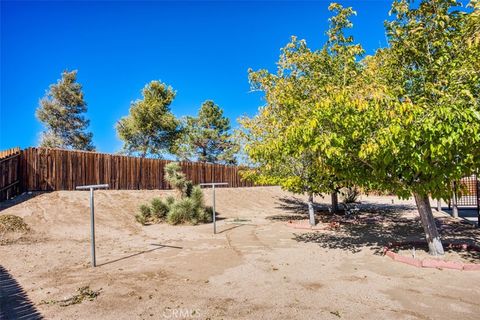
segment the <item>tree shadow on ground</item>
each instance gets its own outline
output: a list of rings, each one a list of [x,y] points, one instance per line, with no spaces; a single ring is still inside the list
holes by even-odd
[[[372,249],[377,254],[382,254],[385,246],[392,242],[401,241],[422,240],[422,234],[423,230],[418,219],[411,219],[402,217],[397,213],[383,213],[383,215],[366,213],[362,213],[349,220],[332,217],[324,217],[321,219],[323,223],[336,223],[334,228],[327,232],[319,231],[321,232],[294,234],[294,240],[301,242],[313,242],[318,243],[321,247],[331,249],[340,249],[349,251],[353,253],[359,252],[366,247]]]
[[[274,208],[281,209],[286,212],[286,214],[282,214],[267,216],[266,218],[270,220],[284,221],[308,219],[308,209],[306,201],[304,201],[294,197],[278,197],[276,202],[277,206]],[[314,208],[316,215],[329,213],[329,206],[325,204],[314,203]]]
[[[0,319],[10,320],[17,319],[28,319],[30,320],[43,319],[43,317],[37,310],[32,302],[31,302],[26,293],[20,285],[4,267],[0,265]]]
[[[349,216],[331,214],[327,205],[317,204],[315,208],[316,218],[325,229],[315,232],[298,233],[294,234],[294,240],[301,242],[309,242],[318,243],[322,248],[347,250],[353,253],[359,252],[364,248],[369,248],[376,254],[383,254],[384,247],[394,242],[415,241],[424,241],[425,237],[419,216],[404,215],[406,211],[416,210],[416,206],[405,204],[381,204],[380,203],[356,203],[355,205],[359,210],[357,214]],[[451,243],[461,243],[474,244],[480,242],[480,230],[467,223],[451,219],[447,217],[441,217],[435,219],[443,241]],[[305,202],[295,198],[279,198],[279,208],[287,211],[285,215],[270,216],[269,219],[283,221],[308,219],[308,212]],[[466,259],[480,259],[476,253],[466,251],[458,253]]]
[[[284,221],[295,220],[302,220],[308,218],[308,209],[306,201],[293,197],[278,197],[276,203],[278,204],[275,208],[281,209],[287,213],[283,214],[268,216],[267,219]],[[404,210],[415,210],[416,206],[410,205],[398,204],[400,205],[390,204],[362,203],[359,202],[351,205],[359,207],[363,210],[373,213],[382,212],[388,212],[393,213]],[[314,209],[317,217],[331,214],[331,209],[328,204],[318,203],[314,203]],[[339,203],[339,210],[336,214],[343,215],[345,212],[345,206],[343,203]]]

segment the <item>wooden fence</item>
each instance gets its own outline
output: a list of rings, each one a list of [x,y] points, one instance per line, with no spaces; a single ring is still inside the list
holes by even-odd
[[[20,163],[21,153],[19,148],[15,148],[7,150],[0,152],[0,201],[7,199],[19,193],[21,188],[20,173]]]
[[[164,166],[171,161],[155,159],[151,159],[99,153],[45,148],[28,148],[18,153],[15,159],[16,167],[12,164],[2,171],[2,181],[20,178],[20,186],[22,191],[74,190],[76,186],[92,184],[109,184],[111,189],[167,189],[171,187],[164,181]],[[229,187],[241,187],[252,186],[252,182],[244,181],[239,174],[240,168],[235,166],[217,165],[195,162],[180,162],[183,171],[194,184],[213,182],[227,182]]]

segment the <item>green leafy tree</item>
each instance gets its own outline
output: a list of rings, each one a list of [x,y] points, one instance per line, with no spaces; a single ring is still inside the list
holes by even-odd
[[[389,189],[403,197],[411,195],[415,198],[431,255],[440,255],[444,252],[431,210],[429,195],[435,198],[448,198],[451,194],[451,182],[476,171],[479,167],[480,133],[480,47],[472,41],[471,27],[474,19],[478,24],[479,7],[477,2],[472,2],[472,11],[461,11],[459,2],[450,0],[421,1],[415,5],[406,0],[394,1],[391,12],[396,18],[386,24],[390,47],[382,51],[375,67],[376,81],[386,88],[386,94],[393,99],[383,99],[381,108],[373,107],[377,114],[378,119],[373,119],[372,113],[367,120],[378,125],[375,134],[363,142],[359,155],[374,168],[378,184],[385,189]],[[478,40],[479,32],[477,23],[476,36]]]
[[[142,157],[149,155],[160,157],[166,153],[171,153],[179,134],[179,122],[170,110],[170,105],[175,97],[175,91],[170,87],[159,81],[152,81],[144,87],[142,93],[143,99],[132,102],[129,115],[122,118],[117,122],[116,127],[117,133],[119,137],[124,143],[123,150],[128,154],[136,154]]]
[[[395,1],[392,8],[395,19],[387,23],[388,48],[378,50],[374,56],[364,59],[362,73],[355,85],[355,94],[341,93],[323,101],[323,108],[317,109],[313,119],[318,124],[303,131],[313,133],[306,139],[313,148],[319,145],[328,149],[337,148],[337,153],[326,152],[326,162],[334,167],[337,175],[364,187],[393,192],[403,198],[414,196],[431,254],[440,255],[444,253],[429,201],[429,196],[436,198],[450,198],[452,182],[479,169],[480,127],[479,92],[480,51],[475,42],[478,35],[472,37],[471,28],[478,19],[478,5],[474,3],[472,12],[458,10],[458,2],[448,0],[423,1],[414,5],[407,1]],[[331,128],[326,135],[315,142],[327,126]]]
[[[349,17],[356,13],[350,8],[344,8],[337,4],[333,4],[328,8],[336,14],[330,20],[330,28],[327,33],[328,41],[321,50],[312,51],[307,46],[305,41],[293,37],[290,43],[283,49],[278,64],[277,72],[273,74],[265,70],[250,73],[250,78],[253,88],[264,92],[267,103],[253,119],[245,118],[240,121],[245,129],[243,137],[246,141],[246,151],[257,168],[247,173],[247,177],[263,183],[279,184],[286,189],[298,193],[307,193],[310,219],[311,224],[314,224],[313,195],[328,192],[332,192],[332,202],[334,212],[338,203],[337,190],[347,182],[339,179],[332,164],[327,163],[328,156],[339,153],[332,143],[335,137],[330,134],[330,127],[322,125],[322,133],[313,132],[320,125],[313,116],[318,112],[322,112],[322,102],[340,92],[347,92],[358,75],[360,66],[356,59],[364,50],[358,45],[353,43],[353,37],[345,35],[344,29],[352,27]],[[328,136],[331,140],[324,140],[320,145],[320,140]]]
[[[212,101],[208,100],[203,103],[198,113],[198,117],[186,117],[184,125],[182,139],[179,139],[176,152],[180,158],[188,160],[195,160],[203,162],[234,164],[236,163],[236,154],[238,150],[238,145],[234,140],[230,132],[230,120],[223,115],[223,110]]]
[[[264,71],[253,74],[266,96],[267,104],[254,119],[244,119],[249,155],[257,165],[256,179],[280,180],[282,185],[292,190],[287,177],[295,178],[294,166],[279,166],[282,162],[299,163],[310,153],[313,157],[305,162],[312,173],[321,171],[313,183],[321,192],[335,181],[373,189],[391,191],[401,197],[415,197],[431,255],[444,254],[429,202],[429,196],[448,198],[452,191],[451,182],[479,170],[480,134],[479,83],[480,57],[479,6],[477,1],[471,2],[471,10],[460,10],[458,2],[450,0],[423,1],[413,4],[406,0],[394,1],[392,12],[396,18],[386,23],[389,47],[377,51],[375,55],[358,61],[361,48],[352,43],[352,39],[338,32],[351,25],[346,19],[352,11],[333,4],[329,7],[338,13],[332,18],[328,44],[323,50],[312,52],[301,42],[292,42],[282,54],[276,76]]]
[[[84,150],[90,151],[95,149],[92,143],[92,133],[86,132],[89,122],[83,114],[87,112],[87,107],[82,90],[82,86],[77,82],[77,71],[64,71],[60,80],[55,84],[51,85],[45,97],[40,100],[40,105],[36,111],[36,117],[44,124],[45,129],[42,133],[40,145],[44,147]]]

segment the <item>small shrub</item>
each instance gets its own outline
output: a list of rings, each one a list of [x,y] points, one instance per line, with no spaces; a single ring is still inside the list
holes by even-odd
[[[348,204],[354,203],[358,202],[358,198],[360,195],[360,189],[354,186],[355,187],[350,187],[342,188],[340,191],[341,194],[343,198],[343,203]]]
[[[166,202],[167,206],[169,206],[173,205],[173,202],[174,204],[176,200],[175,197],[171,196],[169,196],[165,199],[165,204]]]
[[[203,207],[205,208],[200,208],[200,210],[198,212],[198,216],[197,218],[199,222],[203,223],[207,223],[212,222],[213,209],[210,207]]]
[[[151,203],[151,213],[152,217],[157,218],[155,219],[161,220],[165,219],[167,215],[169,210],[169,206],[160,199],[158,198],[154,198]]]
[[[136,214],[138,215],[135,215],[135,218],[137,222],[143,225],[146,225],[147,223],[147,222],[144,216],[140,214]]]
[[[177,201],[171,206],[167,217],[167,221],[171,224],[175,225],[177,224],[189,222],[195,217],[195,209],[193,201],[189,198],[185,198]]]
[[[149,221],[151,217],[151,210],[149,206],[145,205],[142,205],[139,207],[140,213],[135,216],[136,220],[143,225],[147,224]]]
[[[189,181],[186,181],[182,194],[186,197],[190,197],[193,189],[194,187],[192,182],[188,180]]]
[[[165,180],[169,183],[172,188],[175,189],[180,198],[186,197],[191,189],[191,181],[187,180],[185,174],[182,172],[180,164],[176,162],[171,162],[166,165],[164,169],[165,176]]]
[[[163,201],[158,198],[152,199],[151,206],[143,205],[140,208],[140,212],[136,217],[137,221],[144,225],[151,222],[156,223],[165,220],[169,223],[174,225],[184,223],[191,223],[193,224],[210,222],[212,219],[212,209],[205,206],[203,192],[199,186],[194,186],[190,180],[187,180],[185,174],[182,172],[179,164],[175,162],[171,162],[165,166],[165,179],[177,192],[178,197],[169,196]]]
[[[194,186],[192,189],[190,196],[190,197],[194,203],[195,207],[199,208],[200,207],[204,207],[204,199],[203,192],[200,187],[201,186]]]

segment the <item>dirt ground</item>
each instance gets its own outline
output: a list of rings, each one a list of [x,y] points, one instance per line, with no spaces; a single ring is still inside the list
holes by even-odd
[[[422,234],[413,201],[401,201],[394,197],[362,196],[360,207],[365,223],[340,225],[336,230],[311,231],[291,228],[285,221],[306,218],[304,199],[273,187],[217,189],[218,234],[214,235],[211,224],[194,226],[140,225],[134,219],[138,206],[154,197],[168,195],[168,191],[95,191],[97,258],[98,268],[90,267],[90,230],[88,192],[56,192],[33,195],[0,212],[21,216],[32,230],[27,235],[11,235],[0,248],[0,284],[15,283],[29,301],[32,312],[37,311],[47,319],[398,319],[478,319],[480,314],[480,271],[421,269],[395,262],[382,254],[382,247],[390,241],[416,239]],[[446,237],[479,243],[480,236],[477,230],[437,213],[441,221],[448,222],[440,228]],[[87,286],[100,293],[97,298],[65,307],[53,302],[74,296],[78,288]],[[318,212],[325,211],[330,198],[316,197]],[[211,190],[205,190],[207,205],[211,200]],[[1,306],[6,307],[7,296],[3,293]]]

